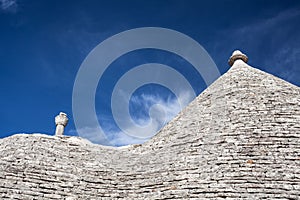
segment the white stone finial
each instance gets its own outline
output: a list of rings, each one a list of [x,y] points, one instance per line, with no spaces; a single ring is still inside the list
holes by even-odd
[[[60,136],[64,134],[64,127],[67,125],[68,121],[67,114],[62,112],[60,112],[59,115],[58,114],[55,118],[56,129],[55,134],[56,136]]]
[[[237,59],[238,61],[239,59],[245,62],[246,64],[248,61],[248,57],[240,51],[239,50],[235,50],[232,54],[232,55],[229,60],[228,62],[231,67]]]

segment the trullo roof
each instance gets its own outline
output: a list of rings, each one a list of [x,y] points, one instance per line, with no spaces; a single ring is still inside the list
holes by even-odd
[[[300,88],[246,64],[247,60],[245,55],[236,51],[229,61],[234,66],[201,94],[172,121],[159,132],[154,138],[142,145],[134,145],[127,148],[114,148],[95,145],[76,137],[57,137],[38,134],[27,135],[23,134],[16,135],[0,140],[0,198],[27,199],[148,199],[299,199],[300,193]]]

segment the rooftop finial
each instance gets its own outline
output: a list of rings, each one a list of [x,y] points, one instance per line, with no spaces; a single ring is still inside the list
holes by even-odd
[[[57,136],[62,136],[64,133],[64,127],[67,125],[68,121],[67,114],[62,112],[60,112],[59,115],[58,114],[55,118],[56,129],[55,134]]]
[[[231,67],[237,59],[238,61],[239,59],[244,61],[246,64],[248,60],[248,57],[240,51],[239,50],[235,50],[232,54],[232,55],[229,60],[228,62]]]

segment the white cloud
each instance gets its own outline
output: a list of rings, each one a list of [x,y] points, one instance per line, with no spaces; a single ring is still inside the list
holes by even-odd
[[[157,119],[157,121],[162,122],[167,122],[174,118],[181,110],[182,109],[176,98],[170,98],[172,97],[167,98],[167,100],[162,99],[160,96],[156,95],[143,94],[140,96],[135,96],[131,99],[132,103],[137,104],[142,104],[145,110],[150,110],[151,106],[155,104],[159,105],[159,108],[163,110],[165,114],[166,115],[156,115]],[[184,101],[186,105],[183,105],[184,108],[189,102],[193,101],[193,94],[189,92],[185,91],[186,92],[181,92],[181,93],[178,98],[182,100],[183,103]],[[142,125],[148,123],[149,119],[142,118],[141,117],[137,123]]]
[[[116,136],[112,138],[109,142],[114,146],[124,146],[132,144],[141,144],[147,141],[149,139],[143,139],[132,137],[128,135],[123,133],[124,132],[122,132],[115,133]]]
[[[16,0],[0,0],[0,4],[1,4],[0,6],[1,10],[6,11],[4,12],[16,13],[18,6],[18,5]]]
[[[108,138],[99,133],[96,128],[86,127],[79,129],[79,132],[84,133],[79,136],[82,137],[92,142],[92,143],[110,146],[124,146],[132,144],[140,144],[148,140],[149,139],[141,139],[133,137],[127,135],[122,132],[109,130],[104,133],[111,136]],[[69,134],[72,135],[78,131],[73,129],[69,131]]]
[[[143,105],[146,110],[150,109],[151,105],[155,104],[159,104],[159,108],[164,110],[165,115],[156,114],[154,113],[153,117],[155,117],[155,123],[151,123],[151,127],[147,127],[155,132],[154,133],[158,132],[164,125],[175,117],[183,108],[181,108],[177,100],[173,98],[169,98],[165,100],[159,96],[155,95],[144,95],[146,94],[140,96],[131,98],[133,103],[134,103]],[[148,140],[150,138],[139,138],[133,137],[124,133],[125,132],[116,131],[116,128],[112,124],[105,122],[105,127],[101,127],[105,130],[106,138],[97,132],[95,128],[86,127],[78,131],[85,134],[80,136],[89,140],[94,143],[106,145],[121,146],[132,144],[140,144]],[[190,103],[193,99],[193,94],[185,91],[180,94],[178,98],[180,98],[183,102]],[[141,125],[141,124],[145,125],[150,121],[146,116],[142,116],[144,117],[139,118],[137,124]],[[127,127],[126,130],[135,130],[135,127]],[[70,130],[70,134],[76,132],[76,130]]]

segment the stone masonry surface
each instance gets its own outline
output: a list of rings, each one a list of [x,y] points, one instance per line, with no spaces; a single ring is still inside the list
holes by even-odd
[[[264,72],[251,67],[241,60],[236,60],[228,72],[221,77],[201,94],[172,121],[150,140],[142,145],[132,145],[120,148],[108,147],[93,144],[79,137],[57,136],[49,136],[41,134],[18,134],[0,140],[0,199],[64,199],[68,200],[83,199],[262,199],[300,199],[300,88]]]

